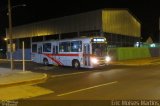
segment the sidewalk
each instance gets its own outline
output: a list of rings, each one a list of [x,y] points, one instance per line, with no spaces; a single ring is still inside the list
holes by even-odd
[[[128,60],[114,61],[113,61],[109,64],[114,65],[121,65],[134,66],[138,66],[147,65],[156,64],[160,64],[160,57],[155,57],[153,58],[148,58],[140,59]]]
[[[6,68],[0,68],[0,87],[9,86],[17,84],[28,83],[32,83],[44,80],[47,78],[47,74],[41,73],[36,73],[29,71],[22,72],[24,71],[21,70],[15,70],[11,71],[10,69]]]

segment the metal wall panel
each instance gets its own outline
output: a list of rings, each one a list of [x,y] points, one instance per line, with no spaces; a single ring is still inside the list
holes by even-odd
[[[127,11],[129,10],[121,9],[122,10],[116,9],[105,9],[101,10],[98,10],[84,13],[68,16],[42,21],[15,27],[13,29],[13,38],[22,38],[39,36],[43,36],[50,35],[67,33],[78,32],[88,31],[95,30],[101,30],[104,32],[130,36],[139,37],[141,36],[141,26],[139,22]]]
[[[141,35],[141,26],[139,22],[135,19],[136,18],[132,16],[128,11],[124,9],[125,10],[114,10],[116,9],[110,10],[104,9],[102,12],[102,28],[104,32],[111,33],[119,34],[124,35],[138,37],[142,36]]]
[[[97,30],[101,29],[102,23],[101,24],[102,15],[102,11],[100,10],[95,10],[97,11],[88,12],[75,15],[67,16],[59,18],[53,19],[48,20],[25,25],[19,26],[13,28],[13,38],[22,38],[38,36],[42,36],[58,34],[65,33],[76,32],[92,30]]]

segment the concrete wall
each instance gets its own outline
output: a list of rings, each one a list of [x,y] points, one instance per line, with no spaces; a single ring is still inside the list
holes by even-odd
[[[160,48],[149,48],[149,49],[151,56],[152,57],[156,57],[160,56]]]
[[[17,51],[13,53],[13,59],[18,60],[22,60],[22,49],[17,49],[19,50],[15,50]],[[31,60],[31,49],[25,49],[25,60]],[[10,54],[8,52],[7,54],[7,58],[9,59],[10,58]]]

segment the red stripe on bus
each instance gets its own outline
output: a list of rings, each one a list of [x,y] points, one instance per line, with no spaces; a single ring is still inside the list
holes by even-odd
[[[79,56],[81,54],[46,54],[44,55],[53,56]],[[95,56],[92,54],[83,54],[83,56]],[[43,52],[43,54],[44,54],[44,53]]]
[[[42,53],[49,56],[79,56],[79,54],[50,54]]]
[[[54,55],[50,54],[43,54],[46,56],[59,65],[64,65],[59,61],[57,60],[53,57],[52,56]]]
[[[80,54],[50,54],[53,56],[80,56]],[[83,56],[93,56],[95,55],[89,54],[83,54]]]
[[[53,56],[80,56],[80,54],[46,54],[44,55]],[[83,56],[89,56],[93,57],[95,55],[91,54],[83,54]]]
[[[51,54],[54,56],[79,56],[79,54]]]

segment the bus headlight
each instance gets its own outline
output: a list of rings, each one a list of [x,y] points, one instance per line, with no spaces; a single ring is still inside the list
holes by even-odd
[[[99,63],[98,62],[98,59],[96,58],[91,58],[91,62],[95,64]]]
[[[108,56],[107,55],[105,59],[107,62],[111,61],[111,58]]]

